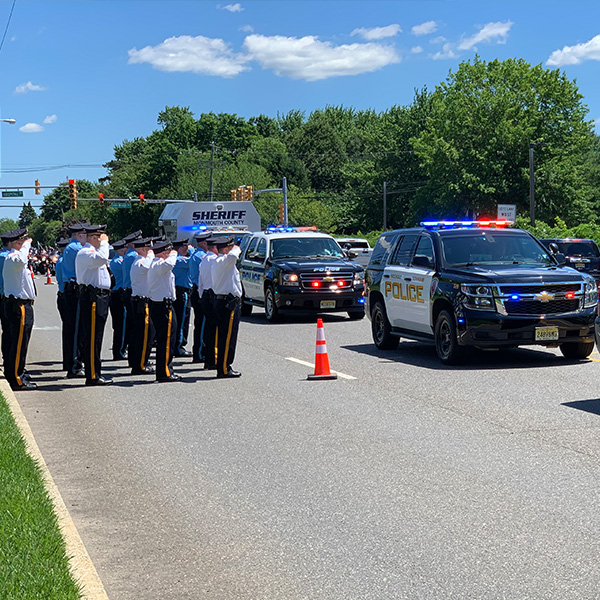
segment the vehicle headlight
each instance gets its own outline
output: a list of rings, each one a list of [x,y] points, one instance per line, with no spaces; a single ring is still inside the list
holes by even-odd
[[[354,274],[353,283],[355,285],[364,285],[365,279],[365,275],[364,271],[360,271],[362,272],[357,272]]]
[[[461,290],[464,294],[463,303],[466,307],[474,309],[495,311],[495,304],[493,296],[493,291],[491,287],[483,284],[461,284]]]
[[[284,273],[281,277],[281,281],[282,285],[287,286],[298,286],[299,284],[299,277],[297,274],[293,273]]]
[[[596,306],[598,302],[598,287],[596,281],[592,280],[587,280],[585,284],[584,299],[584,308],[590,308]]]

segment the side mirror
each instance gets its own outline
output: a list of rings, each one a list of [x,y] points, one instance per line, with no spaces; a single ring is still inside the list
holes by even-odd
[[[549,244],[549,250],[551,253],[551,254],[555,255],[559,253],[559,249],[557,244],[553,242]]]
[[[558,252],[553,255],[553,256],[560,266],[562,266],[566,265],[566,257],[563,253]]]
[[[353,259],[357,257],[358,255],[358,253],[353,250],[347,250],[346,253],[348,257],[348,258]]]

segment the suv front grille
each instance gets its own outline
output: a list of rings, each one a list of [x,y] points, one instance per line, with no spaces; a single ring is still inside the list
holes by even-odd
[[[564,294],[569,291],[578,292],[581,290],[581,283],[574,283],[566,284],[560,283],[545,285],[541,284],[531,285],[524,284],[524,285],[515,284],[509,285],[500,285],[499,287],[500,295],[522,294],[538,294],[544,292],[555,294]]]
[[[533,300],[516,301],[508,300],[504,300],[504,306],[508,315],[527,315],[556,314],[575,312],[580,308],[580,299],[561,299],[559,300],[552,300],[548,302],[544,302]]]
[[[580,311],[583,307],[584,285],[580,281],[571,283],[537,284],[520,284],[501,285],[497,286],[496,304],[500,312],[507,315],[526,316],[554,315],[571,313]]]
[[[300,283],[302,289],[313,291],[318,291],[327,290],[329,286],[336,285],[341,281],[345,284],[338,288],[342,291],[346,289],[351,290],[353,287],[354,271],[336,271],[328,274],[324,272],[312,273],[300,273]],[[316,287],[312,286],[314,282],[318,282],[320,284]]]

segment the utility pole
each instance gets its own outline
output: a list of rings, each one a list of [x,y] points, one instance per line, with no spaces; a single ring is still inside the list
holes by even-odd
[[[213,201],[214,194],[213,191],[213,171],[216,169],[224,169],[223,161],[216,161],[216,163],[214,159],[216,144],[213,140],[211,143],[211,158],[207,161],[198,161],[198,165],[197,165],[199,169],[210,169],[209,188],[209,201]]]
[[[534,144],[530,142],[529,147],[529,166],[530,200],[530,222],[531,226],[535,226],[535,196],[534,173]]]
[[[387,231],[387,183],[385,180],[383,183],[383,231]]]

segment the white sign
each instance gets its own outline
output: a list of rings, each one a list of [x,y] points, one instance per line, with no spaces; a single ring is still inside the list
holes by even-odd
[[[497,219],[505,219],[514,222],[516,219],[516,205],[499,204],[497,208]]]

